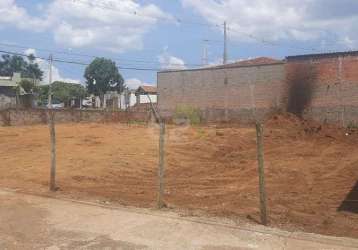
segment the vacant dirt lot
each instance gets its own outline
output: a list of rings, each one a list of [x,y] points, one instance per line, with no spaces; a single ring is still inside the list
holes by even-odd
[[[303,122],[292,116],[286,115],[274,117],[265,124],[265,162],[269,212],[271,225],[290,230],[301,230],[325,234],[358,238],[358,214],[336,211],[358,179],[358,134],[345,135],[346,131],[330,127],[323,127]],[[198,213],[204,213],[254,221],[259,219],[258,206],[258,185],[255,138],[255,131],[253,127],[220,126],[183,127],[169,126],[166,137],[166,193],[165,200],[168,207]],[[155,206],[158,144],[158,128],[154,126],[115,124],[63,124],[57,126],[58,154],[58,185],[60,189],[56,195],[63,195],[74,198],[106,201],[114,203],[147,207]],[[14,188],[39,193],[47,193],[50,161],[48,127],[43,125],[23,127],[0,127],[0,186]]]

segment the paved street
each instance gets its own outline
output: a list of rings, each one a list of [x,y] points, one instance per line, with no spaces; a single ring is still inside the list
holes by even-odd
[[[46,249],[51,250],[66,249],[178,249],[223,250],[260,249],[349,249],[358,249],[358,240],[320,236],[316,235],[299,233],[291,234],[286,232],[260,227],[239,227],[224,221],[211,220],[202,218],[182,217],[173,213],[141,209],[121,208],[107,208],[99,205],[47,198],[1,190],[0,195],[0,249]]]

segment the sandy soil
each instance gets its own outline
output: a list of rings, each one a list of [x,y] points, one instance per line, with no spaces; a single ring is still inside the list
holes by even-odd
[[[303,233],[296,233],[290,234],[285,231],[254,225],[237,226],[233,223],[225,219],[201,217],[183,217],[170,211],[130,208],[109,209],[105,207],[42,197],[0,190],[0,249],[5,250],[123,250],[249,250],[257,249],[262,250],[282,249],[309,250],[357,250],[358,240],[347,238],[339,238]]]
[[[274,117],[265,124],[265,164],[270,224],[288,230],[299,230],[332,235],[358,238],[358,214],[336,211],[358,179],[358,136],[355,132],[346,137],[345,131],[330,127],[322,127],[318,125],[301,121],[293,116],[285,115]],[[202,213],[254,221],[259,220],[258,197],[258,183],[256,158],[255,131],[253,127],[244,127],[224,125],[212,126],[188,127],[168,126],[166,138],[166,191],[165,200],[169,208],[188,211],[192,214]],[[97,200],[144,207],[151,207],[156,205],[156,186],[158,143],[158,129],[155,125],[151,126],[116,124],[61,124],[56,127],[58,146],[58,185],[60,189],[56,195],[64,195],[72,198]],[[0,186],[41,193],[47,193],[49,174],[49,131],[46,125],[18,127],[0,127]]]

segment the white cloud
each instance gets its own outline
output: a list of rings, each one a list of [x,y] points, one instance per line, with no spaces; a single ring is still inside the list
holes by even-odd
[[[29,56],[30,55],[34,55],[35,57],[36,53],[36,50],[32,48],[29,48],[25,50],[24,53],[25,55]]]
[[[158,56],[158,60],[162,69],[167,70],[175,70],[186,69],[186,68],[184,60],[181,59],[177,57],[170,55],[167,51],[167,49],[166,48],[162,54]]]
[[[269,41],[288,40],[303,41],[316,41],[329,38],[333,44],[347,44],[351,46],[351,42],[354,40],[357,46],[358,35],[356,31],[355,25],[358,21],[358,2],[355,0],[343,0],[339,1],[327,0],[181,0],[184,7],[193,9],[211,24],[221,24],[227,21],[229,25],[229,32],[230,38],[239,41],[254,41],[250,35]]]
[[[223,58],[219,57],[217,58],[216,58],[212,61],[208,62],[208,65],[203,66],[205,67],[210,66],[215,66],[222,65],[223,63]],[[234,60],[228,60],[227,62],[228,64],[238,62],[245,60],[247,59],[236,59]]]
[[[352,40],[351,37],[347,36],[345,37],[341,40],[341,42],[342,44],[350,49],[354,49],[357,44],[357,41]]]
[[[42,31],[48,28],[48,23],[42,19],[37,17],[33,17],[29,15],[26,9],[20,7],[16,4],[15,0],[0,0],[0,26],[5,24],[6,25],[12,25],[20,29],[31,29],[34,31]]]
[[[56,42],[62,45],[76,48],[83,47],[87,47],[103,49],[116,52],[121,52],[129,50],[137,50],[143,48],[143,36],[153,28],[157,23],[159,18],[166,18],[170,19],[171,17],[160,10],[160,8],[153,4],[142,5],[133,0],[53,0],[49,3],[38,6],[41,9],[42,17],[34,17],[29,15],[25,8],[19,7],[14,0],[0,0],[0,25],[12,25],[18,28],[25,29],[32,31],[52,31]]]
[[[126,79],[125,81],[125,85],[130,89],[134,89],[134,90],[138,88],[139,86],[148,85],[152,85],[152,86],[155,84],[146,83],[136,78],[129,78],[131,79]]]
[[[61,81],[65,82],[72,83],[80,84],[80,80],[76,79],[69,78],[63,77],[59,70],[56,66],[52,66],[52,80],[53,82],[57,81]],[[48,84],[49,80],[49,68],[48,63],[49,62],[41,60],[43,61],[39,63],[40,68],[44,71],[44,77],[43,82],[44,84]]]
[[[44,84],[48,84],[49,82],[49,62],[45,60],[38,58],[36,58],[35,61],[39,66],[39,67],[43,72],[43,79],[41,83]],[[71,83],[75,83],[79,84],[81,80],[68,78],[62,76],[62,75],[57,67],[53,65],[52,68],[52,80],[53,82],[58,81],[68,82]],[[31,48],[24,50],[24,54],[29,55],[31,54],[32,55],[36,56],[36,50],[32,48]]]

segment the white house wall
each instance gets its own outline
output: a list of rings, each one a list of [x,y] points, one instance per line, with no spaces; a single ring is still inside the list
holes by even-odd
[[[157,103],[157,95],[149,95],[150,99],[149,101],[149,99],[147,95],[140,95],[140,101],[141,105],[143,103],[150,103],[150,100],[151,100],[152,103]]]

